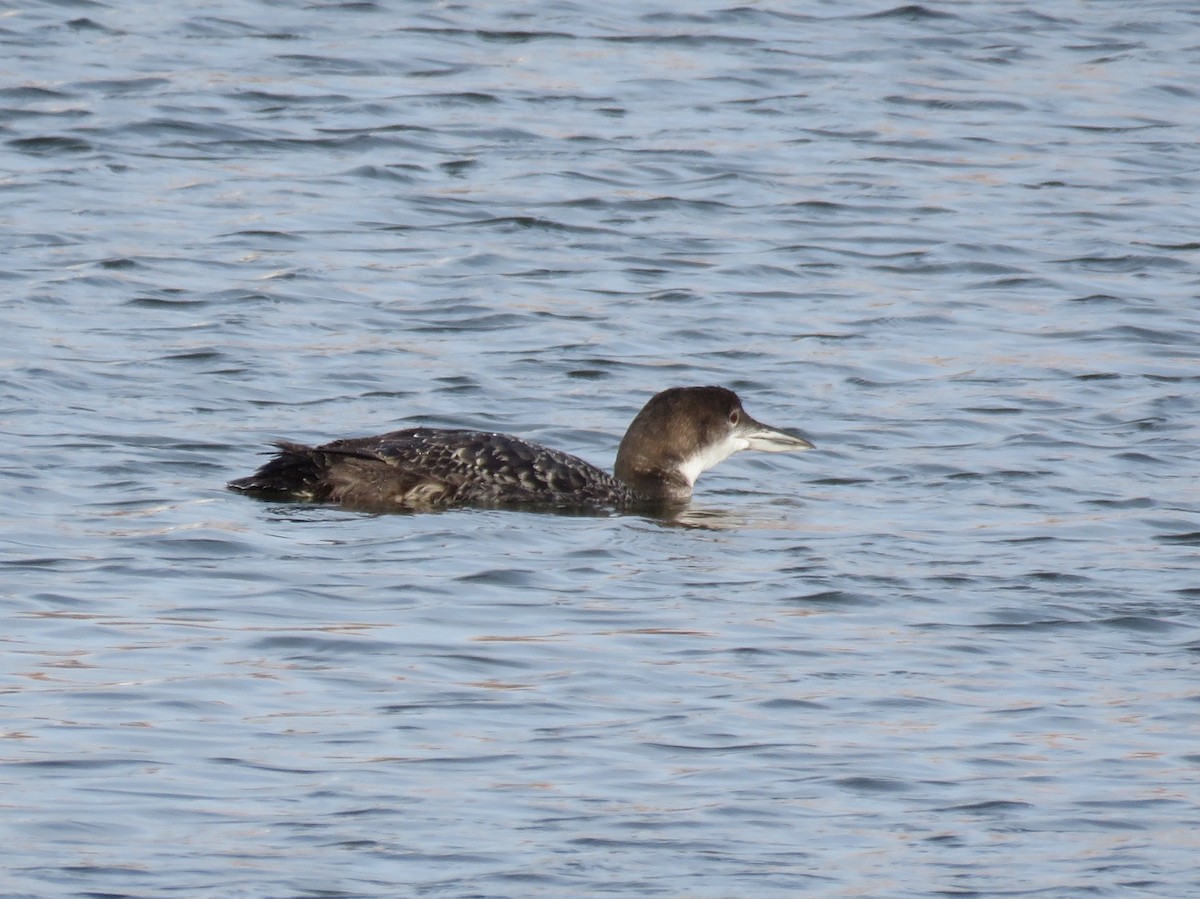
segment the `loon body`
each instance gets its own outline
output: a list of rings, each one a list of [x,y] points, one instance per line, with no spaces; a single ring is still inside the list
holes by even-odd
[[[507,435],[454,429],[414,428],[368,437],[342,439],[314,447],[278,441],[278,454],[252,475],[229,482],[230,489],[264,499],[338,503],[351,508],[380,511],[418,511],[457,506],[540,506],[586,510],[652,508],[687,503],[698,475],[741,449],[775,452],[813,448],[808,440],[762,425],[747,414],[735,392],[719,387],[671,388],[653,396],[632,422],[619,447],[613,476],[575,456]]]

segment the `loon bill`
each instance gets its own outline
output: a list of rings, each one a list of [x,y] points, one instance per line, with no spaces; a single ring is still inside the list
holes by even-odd
[[[229,482],[229,489],[262,499],[332,503],[372,511],[419,511],[458,506],[502,507],[515,505],[589,509],[625,509],[683,504],[689,500],[697,477],[734,453],[748,449],[770,452],[797,451],[814,448],[809,440],[763,425],[746,413],[736,393],[720,386],[668,388],[652,397],[633,420],[619,446],[613,476],[573,455],[503,434],[418,427],[375,436],[343,439],[313,447],[282,441],[276,443],[279,452],[252,475]]]

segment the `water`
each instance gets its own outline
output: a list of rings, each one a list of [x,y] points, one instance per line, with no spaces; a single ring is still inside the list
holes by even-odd
[[[684,4],[108,4],[79,0],[14,7],[0,21],[4,484],[0,890],[5,896],[578,896],[1200,896],[1199,612],[1200,212],[1197,12],[1191,3],[783,4],[702,9]],[[820,449],[802,456],[738,456],[704,478],[683,522],[477,511],[376,518],[333,509],[255,503],[222,490],[275,437],[314,441],[419,423],[506,429],[609,465],[622,429],[648,395],[672,384],[728,384],[764,422],[805,428]]]

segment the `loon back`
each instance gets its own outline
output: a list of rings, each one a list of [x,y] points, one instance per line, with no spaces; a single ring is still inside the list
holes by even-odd
[[[577,457],[508,435],[464,430],[413,428],[376,436],[338,440],[315,447],[278,441],[279,454],[250,476],[230,482],[229,488],[264,499],[330,502],[365,510],[423,510],[460,505],[497,506],[512,504],[557,506],[622,507],[637,501],[632,491],[607,473]]]

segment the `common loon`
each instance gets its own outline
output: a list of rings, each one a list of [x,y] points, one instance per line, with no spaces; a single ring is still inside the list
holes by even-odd
[[[633,420],[618,448],[613,476],[575,456],[504,434],[419,427],[368,437],[342,439],[314,447],[282,441],[276,443],[279,453],[252,475],[229,482],[228,488],[263,499],[325,502],[370,511],[418,511],[457,506],[539,506],[587,510],[667,507],[688,502],[698,475],[745,448],[773,452],[813,449],[809,440],[768,427],[747,414],[735,392],[718,386],[670,388],[653,396]]]

